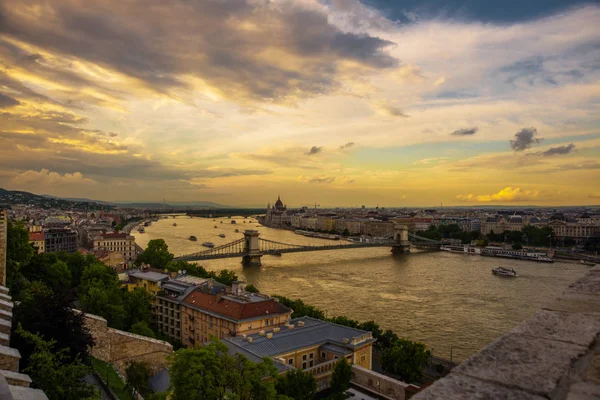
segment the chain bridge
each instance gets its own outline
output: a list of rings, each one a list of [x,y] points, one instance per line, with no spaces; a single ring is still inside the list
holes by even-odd
[[[260,238],[258,230],[248,230],[244,231],[244,237],[235,241],[199,252],[176,257],[175,260],[192,261],[241,257],[245,266],[260,266],[262,255],[279,255],[288,253],[350,249],[373,247],[391,247],[393,254],[409,253],[411,247],[437,250],[442,243],[409,233],[408,228],[403,225],[395,225],[393,234],[367,242],[346,242],[333,244],[315,245],[301,245],[284,243]]]

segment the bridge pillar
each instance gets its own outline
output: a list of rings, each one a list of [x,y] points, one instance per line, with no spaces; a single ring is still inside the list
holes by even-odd
[[[400,224],[396,224],[394,227],[394,243],[392,247],[392,254],[402,254],[410,252],[410,244],[408,236],[408,226]]]
[[[243,266],[261,266],[261,259],[262,255],[260,251],[259,240],[259,232],[256,230],[245,230],[244,234],[245,242],[245,254],[242,259]]]

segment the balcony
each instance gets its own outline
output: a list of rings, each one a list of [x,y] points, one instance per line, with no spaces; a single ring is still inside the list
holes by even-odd
[[[331,379],[335,365],[339,360],[336,359],[324,362],[302,370],[313,375],[316,381],[317,385],[317,391],[325,390],[330,387]]]

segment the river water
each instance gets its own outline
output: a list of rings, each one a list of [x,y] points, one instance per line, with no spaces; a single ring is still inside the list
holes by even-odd
[[[357,320],[375,320],[385,329],[393,329],[400,337],[424,342],[437,356],[449,358],[452,347],[454,360],[463,360],[537,311],[563,291],[568,285],[584,275],[588,268],[579,264],[559,263],[549,264],[439,252],[421,252],[417,250],[408,255],[392,256],[389,248],[366,248],[289,254],[262,257],[262,267],[242,268],[241,259],[223,259],[198,262],[208,270],[230,269],[235,271],[241,279],[258,287],[261,292],[300,299],[325,311],[328,316],[344,315]],[[217,246],[241,238],[244,229],[257,229],[262,238],[293,244],[333,243],[331,241],[304,237],[291,232],[259,226],[255,219],[233,218],[237,224],[226,218],[216,220],[200,218],[180,217],[155,221],[143,234],[133,231],[137,243],[144,249],[150,239],[163,238],[175,256],[206,250],[201,244],[208,240]],[[515,279],[492,276],[491,269],[498,266],[513,267],[520,275]],[[198,242],[188,241],[190,235],[197,236]],[[225,238],[217,237],[224,232]]]

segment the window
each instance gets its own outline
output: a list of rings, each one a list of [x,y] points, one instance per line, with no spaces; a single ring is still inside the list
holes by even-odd
[[[267,320],[269,319],[265,320],[265,326],[269,326],[269,320]]]
[[[366,355],[361,355],[360,361],[362,362],[366,360]]]
[[[306,369],[307,367],[307,366],[306,362],[303,362],[302,365],[302,369]]]
[[[307,356],[305,353],[302,357],[302,360],[305,361],[307,360]]]
[[[326,359],[326,353],[325,352],[321,352],[321,357],[322,359]]]
[[[311,359],[309,362],[309,367],[313,367],[314,363],[313,359],[312,361]]]
[[[291,359],[288,359],[288,365],[293,365],[293,358],[289,358]]]
[[[313,359],[314,357],[314,353],[310,352],[312,353],[309,353],[309,359]]]

